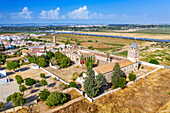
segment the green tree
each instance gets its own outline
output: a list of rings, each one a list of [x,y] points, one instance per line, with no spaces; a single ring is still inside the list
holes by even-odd
[[[46,50],[46,46],[44,46],[44,53]]]
[[[12,102],[14,106],[18,106],[22,105],[27,101],[23,98],[23,94],[19,93],[20,92],[17,92],[13,93],[13,94],[8,96],[6,100],[8,102],[12,101],[10,102]]]
[[[77,84],[74,82],[69,82],[69,83],[68,87],[72,87],[77,88]]]
[[[29,62],[31,63],[35,63],[36,62],[36,58],[34,54],[33,56],[29,56],[28,59]]]
[[[20,75],[16,75],[15,78],[17,82],[17,84],[21,84],[25,81],[23,79]]]
[[[121,78],[120,79],[116,85],[122,89],[124,89],[126,86],[126,79],[123,77]]]
[[[148,62],[150,63],[158,65],[160,64],[156,59],[152,59]]]
[[[47,101],[46,100],[50,94],[50,90],[49,92],[48,89],[42,89],[44,90],[40,91],[39,95],[41,100],[43,101]]]
[[[48,97],[46,101],[46,104],[49,106],[54,106],[61,105],[68,101],[69,99],[70,101],[70,98],[64,94],[60,92],[52,92]]]
[[[71,65],[71,61],[69,57],[65,57],[61,60],[61,64],[60,67],[62,68],[66,68],[70,66]]]
[[[15,69],[16,69],[20,67],[19,63],[11,61],[7,64],[7,69],[9,70],[13,69],[15,73]]]
[[[20,92],[22,92],[24,96],[24,90],[25,92],[27,89],[25,85],[20,85],[19,88]]]
[[[78,73],[76,72],[74,73],[73,74],[73,81],[75,81],[77,79],[78,75]]]
[[[103,74],[100,74],[96,76],[96,81],[95,79],[97,87],[100,89],[103,84],[103,80],[104,80]]]
[[[36,61],[39,66],[44,67],[47,65],[46,60],[45,62],[45,58],[41,58],[41,57],[36,60],[38,61]]]
[[[0,110],[4,109],[5,105],[5,103],[4,102],[0,102]]]
[[[41,73],[40,76],[41,78],[45,78],[45,76],[46,78],[45,73]]]
[[[55,53],[55,58],[57,59],[61,59],[66,56],[64,55],[58,51],[56,52]]]
[[[42,86],[46,87],[44,86],[48,85],[47,81],[44,79],[43,78],[40,82],[41,86]]]
[[[116,63],[113,69],[113,72],[111,77],[111,81],[113,85],[117,85],[118,82],[121,78],[122,73],[120,67],[118,63]]]
[[[91,67],[93,67],[93,61],[91,57],[88,57],[86,61],[85,60],[85,64],[86,68]]]
[[[128,77],[130,81],[135,81],[136,79],[136,75],[132,73],[131,74],[130,72]]]
[[[93,97],[97,96],[100,92],[100,89],[102,85],[103,80],[103,76],[102,78],[103,75],[97,75],[96,77],[96,81],[95,79],[94,72],[91,67],[88,67],[87,70],[87,77],[85,79],[84,86],[84,90],[89,97]]]
[[[32,86],[37,82],[35,80],[30,78],[26,78],[26,80],[25,84],[28,86]]]
[[[0,45],[0,51],[5,51],[5,47],[3,43],[1,44]]]
[[[6,56],[1,53],[0,54],[0,64],[2,61],[3,65],[6,61]]]

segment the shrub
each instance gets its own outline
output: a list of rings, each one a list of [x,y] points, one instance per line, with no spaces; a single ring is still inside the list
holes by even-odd
[[[52,92],[48,97],[46,100],[46,104],[49,106],[54,106],[61,105],[68,101],[69,99],[70,101],[70,97],[69,97],[64,94],[60,92]]]
[[[132,73],[131,74],[130,72],[128,77],[130,81],[135,81],[136,79],[136,75]]]
[[[48,89],[42,89],[44,90],[40,91],[39,95],[41,100],[43,101],[47,101],[46,100],[50,94],[50,90],[49,92]]]
[[[126,80],[123,76],[118,82],[117,85],[119,87],[122,89],[124,89],[126,86]]]
[[[43,78],[40,82],[41,86],[42,86],[46,87],[44,86],[48,85],[47,81],[44,79]]]
[[[88,49],[92,49],[94,47],[90,46],[89,45]]]
[[[78,73],[76,72],[74,73],[73,74],[73,81],[75,81],[77,79],[78,75]]]
[[[68,86],[66,84],[62,83],[60,83],[59,86],[60,89],[64,89]]]
[[[55,78],[54,76],[53,80],[57,80],[56,76]]]
[[[154,64],[159,65],[159,63],[156,59],[152,59],[148,62]]]
[[[92,42],[92,40],[88,40],[88,42]]]
[[[45,74],[43,73],[41,73],[40,76],[41,78],[45,78]]]
[[[16,75],[15,78],[17,82],[17,84],[21,84],[25,81],[23,79],[20,75]]]
[[[69,82],[68,88],[69,86],[69,88],[72,87],[77,88],[77,84],[74,82]]]
[[[143,65],[141,68],[144,69]]]
[[[86,72],[82,72],[78,75],[81,77],[83,77],[83,73],[84,73]]]
[[[26,78],[26,83],[24,83],[28,86],[31,86],[35,84],[37,82],[35,80],[30,78]]]

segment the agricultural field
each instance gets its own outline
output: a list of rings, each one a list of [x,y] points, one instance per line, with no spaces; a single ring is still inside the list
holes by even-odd
[[[169,82],[170,77],[169,75],[170,73],[168,69],[159,69],[159,70],[147,76],[146,81],[145,83],[144,80],[145,79],[141,79],[136,82],[136,85],[135,83],[129,86],[123,90],[120,90],[116,92],[107,95],[96,100],[92,103],[88,102],[87,100],[83,100],[73,104],[61,110],[56,112],[57,113],[68,113],[72,112],[77,113],[92,113],[90,112],[97,113],[114,113],[112,112],[121,113],[123,112],[128,113],[133,113],[131,112],[140,113],[146,113],[150,112],[150,113],[158,111],[159,108],[165,109],[167,105],[166,101],[167,102],[170,98],[168,92],[169,94],[170,85],[169,87],[170,81]],[[165,108],[162,108],[163,105],[166,104]]]
[[[96,34],[103,35],[107,35],[122,36],[131,37],[146,38],[159,39],[163,39],[170,40],[170,28],[154,28],[156,29],[151,29],[139,30],[131,31],[127,32],[127,31],[124,32],[123,30],[119,31],[115,31],[101,32],[80,32],[83,33]]]
[[[56,38],[56,41],[59,42],[64,42],[68,40],[69,40],[71,44],[74,44],[76,41],[80,43],[83,47],[87,48],[91,46],[93,47],[90,49],[95,49],[103,52],[114,51],[121,50],[124,46],[129,45],[133,42],[133,40],[119,39],[115,38],[103,37],[85,36],[79,35],[63,34],[55,34]],[[42,39],[46,39],[51,41],[53,40],[52,36],[54,35],[50,35],[46,36],[43,36]],[[139,44],[143,43],[145,41],[135,41]]]

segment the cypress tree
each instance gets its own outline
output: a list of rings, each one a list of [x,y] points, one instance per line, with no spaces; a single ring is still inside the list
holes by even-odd
[[[122,73],[120,67],[118,63],[116,63],[113,69],[113,72],[111,77],[111,81],[113,85],[117,85],[118,82],[121,78]]]

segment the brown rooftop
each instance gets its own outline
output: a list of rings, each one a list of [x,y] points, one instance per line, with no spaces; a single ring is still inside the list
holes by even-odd
[[[112,71],[116,62],[111,62],[111,63],[97,67],[96,67],[92,69],[98,73],[104,74],[105,73]],[[118,64],[119,62],[120,68],[133,64],[133,62],[131,62],[131,61],[127,59],[124,59],[122,60],[117,61]]]
[[[90,53],[80,52],[80,54],[81,54],[85,57],[87,57],[95,55],[94,53]]]
[[[115,57],[113,56],[109,56],[110,59],[118,60],[122,60],[122,58]],[[94,53],[96,56],[107,57],[105,54],[95,53]]]

